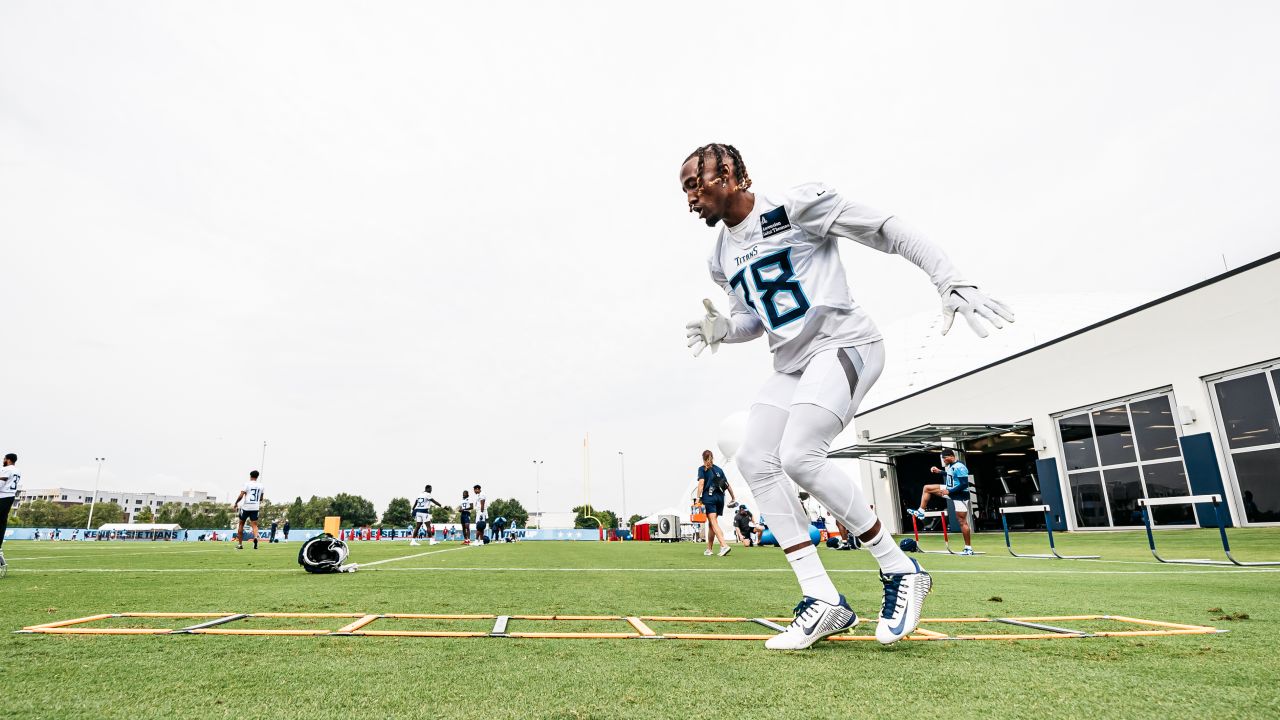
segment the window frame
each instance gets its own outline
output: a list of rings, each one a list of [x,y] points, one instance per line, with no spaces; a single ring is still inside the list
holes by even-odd
[[[1187,495],[1192,495],[1180,444],[1183,435],[1181,424],[1177,419],[1178,407],[1172,385],[1057,412],[1050,415],[1059,449],[1059,467],[1066,481],[1064,487],[1070,502],[1069,522],[1072,530],[1125,530],[1142,529],[1144,525],[1117,525],[1113,516],[1110,493],[1107,487],[1106,472],[1132,467],[1137,467],[1143,497],[1149,498],[1146,474],[1142,466],[1177,462],[1181,464],[1184,478],[1188,481]],[[1173,428],[1179,443],[1177,456],[1144,460],[1138,440],[1131,407],[1133,403],[1154,399],[1160,397],[1166,398],[1174,418]],[[1134,461],[1103,466],[1093,415],[1096,412],[1113,409],[1119,406],[1124,407],[1133,443]],[[1073,473],[1098,472],[1108,522],[1107,526],[1093,526],[1081,525],[1075,516],[1075,501],[1069,476]],[[1062,435],[1060,421],[1065,418],[1082,414],[1087,416],[1093,441],[1093,450],[1097,464],[1092,467],[1072,471],[1067,468],[1065,444]],[[1195,527],[1197,522],[1194,510],[1190,523],[1164,523],[1169,527]]]
[[[1280,443],[1271,443],[1243,448],[1231,448],[1222,410],[1216,389],[1217,384],[1257,374],[1262,375],[1270,391],[1272,402],[1280,416],[1280,390],[1272,373],[1280,370],[1280,357],[1259,363],[1209,375],[1203,378],[1214,416],[1214,425],[1217,436],[1217,443],[1221,449],[1231,486],[1229,492],[1231,505],[1239,525],[1245,527],[1279,527],[1280,522],[1250,522],[1244,507],[1243,491],[1235,467],[1235,455],[1266,450],[1280,449]]]

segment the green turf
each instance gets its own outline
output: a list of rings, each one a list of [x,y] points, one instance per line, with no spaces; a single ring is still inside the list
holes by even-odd
[[[992,554],[978,557],[918,556],[936,578],[925,616],[1114,614],[1222,627],[1225,635],[1037,641],[901,643],[886,649],[873,642],[827,643],[799,653],[772,653],[753,642],[704,641],[463,639],[355,637],[57,636],[11,634],[21,626],[106,612],[142,611],[443,613],[785,616],[800,595],[778,550],[737,548],[728,558],[703,557],[701,546],[639,543],[528,543],[459,549],[457,545],[353,544],[352,560],[362,562],[433,552],[342,576],[309,576],[295,566],[297,544],[237,552],[226,544],[5,543],[12,571],[0,584],[0,650],[5,689],[0,716],[73,718],[208,717],[680,717],[1093,717],[1280,717],[1280,666],[1274,647],[1280,632],[1280,571],[1157,565],[1139,532],[1062,535],[1062,552],[1102,554],[1103,561],[1018,560],[1006,556],[998,535],[982,535],[976,544]],[[874,619],[880,595],[870,554],[821,549],[824,562],[861,616]],[[1219,547],[1214,531],[1176,531],[1158,536],[1170,556],[1214,558]],[[1241,559],[1280,559],[1280,530],[1238,530],[1231,540]],[[487,622],[380,620],[376,629],[487,629]],[[340,627],[347,619],[314,621],[255,620],[245,627]],[[1019,533],[1014,542],[1027,553],[1043,550],[1045,537]],[[667,632],[725,632],[732,628],[654,624]],[[175,627],[179,622],[113,621],[115,627]],[[581,622],[570,629],[627,631],[627,627]],[[513,623],[512,630],[549,630],[547,623]]]

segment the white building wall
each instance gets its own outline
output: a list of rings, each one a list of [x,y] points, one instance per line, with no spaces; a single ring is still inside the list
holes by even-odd
[[[158,495],[154,493],[125,492],[108,490],[98,490],[97,495],[97,504],[111,503],[121,507],[127,519],[131,518],[144,507],[151,507],[154,512],[167,503],[179,503],[185,506],[190,506],[204,501],[216,502],[216,498],[203,491],[187,490],[181,495]],[[60,487],[23,489],[19,498],[19,504],[27,503],[35,500],[46,500],[63,505],[90,504],[94,496],[93,490]]]
[[[1060,457],[1061,449],[1051,415],[1061,412],[1172,385],[1174,404],[1192,408],[1196,419],[1180,428],[1180,434],[1212,433],[1220,470],[1229,495],[1236,493],[1229,474],[1205,376],[1280,357],[1280,259],[1271,261],[1060,341],[858,415],[855,425],[874,439],[929,423],[1011,423],[1030,420],[1043,445],[1037,447],[1041,459]],[[885,482],[884,490],[895,493],[894,501],[878,508],[881,520],[898,529],[900,503],[896,497],[896,482]],[[879,464],[860,461],[864,487],[875,482],[880,493]],[[1058,463],[1064,498],[1070,498],[1065,467]],[[1231,508],[1239,523],[1237,504],[1232,496]]]

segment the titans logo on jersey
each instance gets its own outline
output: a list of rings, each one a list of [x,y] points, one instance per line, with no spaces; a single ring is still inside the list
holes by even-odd
[[[769,336],[776,371],[787,373],[801,372],[814,354],[830,347],[849,347],[877,341],[881,336],[869,317],[852,299],[835,237],[827,235],[838,217],[845,223],[852,217],[865,232],[876,233],[889,216],[849,202],[824,184],[805,184],[780,194],[756,193],[754,210],[737,226],[722,228],[709,264],[712,276],[732,298],[735,313],[751,312],[759,318]]]

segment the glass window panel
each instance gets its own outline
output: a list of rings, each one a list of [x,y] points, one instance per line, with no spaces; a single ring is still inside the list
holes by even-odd
[[[1126,407],[1122,405],[1117,407],[1096,411],[1092,413],[1098,448],[1102,466],[1136,462],[1133,434],[1131,430]]]
[[[1107,527],[1109,523],[1099,473],[1095,471],[1069,474],[1069,478],[1077,525],[1083,527]]]
[[[1130,404],[1130,408],[1140,456],[1143,461],[1180,457],[1180,450],[1173,411],[1169,396],[1161,396]]]
[[[1082,414],[1074,416],[1061,418],[1058,422],[1063,443],[1065,459],[1068,471],[1096,467],[1097,463],[1093,437],[1088,415]]]
[[[1215,388],[1229,447],[1233,449],[1251,447],[1280,442],[1280,425],[1265,374],[1259,373],[1216,383]]]
[[[1137,501],[1143,496],[1138,467],[1128,467],[1104,471],[1104,476],[1112,520],[1115,526],[1131,526],[1144,524]]]
[[[1186,496],[1191,494],[1182,461],[1143,464],[1142,469],[1148,498],[1154,498]],[[1157,525],[1178,524],[1194,524],[1195,520],[1193,505],[1180,505],[1156,506],[1151,509],[1154,521]]]
[[[1280,449],[1263,450],[1239,453],[1233,453],[1232,457],[1245,511],[1246,519],[1250,522],[1280,522]]]

